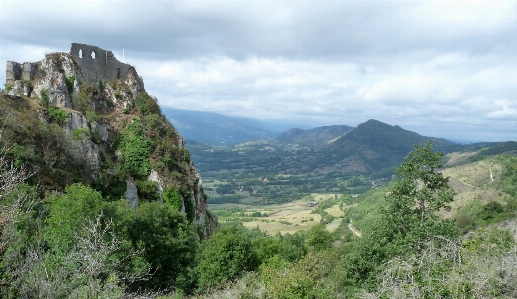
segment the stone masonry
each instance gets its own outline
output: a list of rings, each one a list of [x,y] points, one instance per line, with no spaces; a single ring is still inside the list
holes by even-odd
[[[74,60],[80,67],[84,80],[94,86],[100,81],[106,82],[119,80],[123,81],[127,79],[131,66],[117,60],[112,52],[104,50],[98,47],[84,44],[72,43],[70,53]],[[22,64],[11,61],[7,61],[6,66],[6,84],[13,84],[18,80],[33,80],[36,75],[38,68],[38,63],[26,62]]]
[[[98,47],[84,44],[72,43],[70,53],[75,61],[77,62],[80,67],[84,79],[94,86],[101,80],[104,82],[109,81],[114,81],[119,80],[124,81],[127,77],[130,66],[117,60],[112,52],[104,50]]]
[[[36,63],[26,62],[22,64],[15,62],[7,61],[6,66],[6,84],[14,84],[16,80],[33,80],[36,74],[38,67]]]

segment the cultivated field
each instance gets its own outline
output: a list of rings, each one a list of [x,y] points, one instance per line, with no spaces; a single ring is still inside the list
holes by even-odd
[[[254,206],[242,204],[217,204],[209,205],[209,209],[220,215],[223,211],[232,212],[219,217],[220,222],[233,221],[237,218],[242,221],[244,226],[250,228],[255,228],[257,227],[271,236],[279,232],[283,234],[288,233],[294,233],[300,230],[308,230],[314,225],[320,222],[321,218],[320,214],[314,214],[310,213],[317,207],[309,207],[309,202],[320,202],[327,199],[334,198],[335,194],[313,194],[303,199],[297,200],[282,204],[276,204],[260,206]],[[342,217],[345,215],[336,204],[335,206],[324,210],[328,213],[336,217]],[[335,230],[341,222],[342,218],[338,218],[327,225],[327,229],[331,231]],[[257,216],[257,212],[261,214],[261,218],[252,216],[253,212]]]

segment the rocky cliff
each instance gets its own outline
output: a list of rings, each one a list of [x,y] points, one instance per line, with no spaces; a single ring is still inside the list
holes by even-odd
[[[127,199],[129,204],[136,208],[141,201],[160,201],[166,204],[172,204],[185,213],[188,219],[197,225],[201,239],[208,236],[217,226],[217,217],[208,211],[206,197],[203,191],[201,178],[190,160],[190,154],[184,146],[184,140],[162,114],[156,99],[146,93],[142,79],[133,67],[117,60],[111,51],[106,51],[97,47],[73,43],[69,53],[48,53],[43,60],[33,63],[6,62],[6,84],[0,100],[2,118],[5,120],[2,141],[14,163],[24,163],[31,166],[36,174],[33,180],[47,190],[61,191],[65,186],[75,182],[80,182],[91,185],[102,193],[109,200]]]

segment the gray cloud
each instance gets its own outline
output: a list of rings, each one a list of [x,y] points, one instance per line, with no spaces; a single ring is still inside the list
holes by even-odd
[[[135,66],[145,81],[147,90],[158,97],[162,105],[219,112],[229,115],[257,117],[263,119],[284,119],[316,125],[342,124],[355,125],[373,118],[427,135],[472,140],[515,140],[517,112],[516,92],[517,70],[516,48],[517,44],[517,4],[509,1],[171,1],[1,1],[0,6],[0,56],[1,60],[32,61],[40,60],[45,52],[67,51],[71,42],[89,43],[113,51],[120,61],[125,49],[125,61]],[[5,75],[0,71],[0,80],[5,80]]]

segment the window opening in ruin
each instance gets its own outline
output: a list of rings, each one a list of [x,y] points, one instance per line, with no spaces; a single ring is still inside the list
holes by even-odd
[[[79,51],[79,58],[83,58],[83,53],[81,48]]]
[[[92,51],[91,56],[92,59],[95,59],[96,55],[94,51]]]

